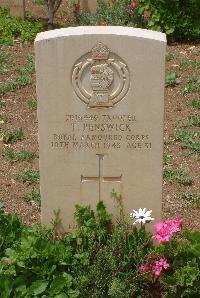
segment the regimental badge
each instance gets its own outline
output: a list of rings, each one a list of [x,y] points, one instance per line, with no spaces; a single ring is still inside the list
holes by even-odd
[[[107,46],[100,42],[94,46],[90,52],[82,56],[75,64],[73,68],[72,75],[72,83],[76,94],[81,101],[85,103],[88,107],[93,108],[105,108],[112,107],[123,99],[127,93],[129,89],[130,85],[130,77],[128,68],[125,62],[117,55],[111,52]]]

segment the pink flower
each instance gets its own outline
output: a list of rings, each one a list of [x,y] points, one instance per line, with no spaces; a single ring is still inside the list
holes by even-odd
[[[175,219],[173,220],[166,220],[158,223],[154,225],[155,230],[154,231],[152,238],[152,239],[156,239],[161,243],[163,243],[168,242],[173,235],[174,234],[181,231],[182,221],[181,219]]]
[[[170,265],[168,264],[166,259],[162,258],[160,260],[156,261],[155,260],[155,264],[152,268],[152,272],[157,276],[160,276],[161,272],[162,274],[163,269],[167,269],[170,268]]]
[[[148,259],[148,263],[145,263],[140,266],[140,271],[144,273],[145,272],[152,272],[154,275],[159,276],[160,276],[163,271],[171,267],[170,266],[169,264],[168,264],[166,259],[160,256],[158,260],[158,256],[154,256],[150,257],[149,255]]]
[[[140,271],[143,272],[149,271],[150,269],[149,265],[145,264],[142,264],[140,267]]]

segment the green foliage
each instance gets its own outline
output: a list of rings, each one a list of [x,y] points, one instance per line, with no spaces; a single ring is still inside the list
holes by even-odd
[[[25,169],[18,173],[16,177],[17,180],[24,183],[31,184],[35,183],[39,181],[39,172],[40,171],[29,168],[25,168]]]
[[[200,99],[193,99],[191,104],[193,108],[198,109],[200,109]]]
[[[178,196],[179,198],[184,200],[189,203],[192,203],[196,208],[200,208],[200,193],[189,192],[185,192],[183,193],[179,193]]]
[[[189,79],[188,83],[183,90],[183,94],[194,93],[199,93],[200,95],[200,77],[196,76],[192,77],[191,79]]]
[[[14,242],[18,242],[21,236],[22,230],[23,230],[23,226],[21,220],[14,214],[7,214],[6,216],[1,207],[0,212],[0,255],[1,259],[4,255],[6,249],[12,245],[13,245]]]
[[[14,39],[18,38],[22,40],[23,41],[32,42],[38,32],[42,31],[43,27],[42,22],[38,21],[32,19],[24,21],[19,18],[11,16],[8,14],[7,10],[3,9],[0,9],[0,44],[9,45],[13,45],[14,41]]]
[[[7,117],[0,115],[0,124],[6,123],[7,121]]]
[[[172,156],[168,154],[164,154],[163,161],[165,166],[166,165],[172,165],[173,164],[172,160]]]
[[[40,226],[36,227],[24,227],[20,237],[12,241],[3,252],[0,262],[0,293],[6,297],[65,297],[72,298],[78,297],[82,298],[95,297],[108,297],[108,293],[114,297],[120,293],[127,298],[142,292],[142,280],[138,269],[145,256],[152,247],[150,236],[144,229],[130,229],[125,225],[119,225],[115,228],[111,221],[112,216],[107,213],[103,202],[98,202],[96,213],[89,207],[85,207],[77,206],[75,214],[79,228],[75,231],[69,233],[61,239],[55,239],[52,230],[48,230]]]
[[[78,10],[78,11],[74,10],[75,17],[78,24],[83,25],[112,25],[127,26],[140,27],[144,27],[146,22],[144,16],[140,13],[139,8],[131,8],[131,0],[115,0],[111,6],[108,0],[99,0],[97,10],[95,14],[86,13]]]
[[[171,298],[182,297],[199,297],[200,291],[200,231],[192,232],[186,231],[183,235],[182,241],[178,240],[178,241],[174,240],[169,242],[165,245],[160,246],[158,249],[159,252],[169,256],[170,263],[171,269],[161,281],[167,290],[168,296],[166,296]]]
[[[31,3],[38,4],[44,4],[45,2],[45,0],[30,0],[33,2]]]
[[[0,211],[0,237],[2,245],[0,247],[0,289],[1,297],[11,298],[36,297],[78,298],[99,297],[118,297],[122,298],[139,297],[150,297],[150,294],[167,294],[171,297],[197,297],[200,292],[200,232],[185,232],[181,238],[175,238],[164,245],[154,246],[150,239],[151,234],[146,232],[144,227],[138,228],[129,226],[129,223],[124,220],[114,225],[111,220],[113,216],[107,212],[103,203],[99,201],[95,212],[89,207],[76,206],[75,216],[78,226],[77,230],[68,233],[61,238],[55,237],[55,230],[46,228],[40,225],[30,227],[22,225],[20,220],[15,215],[7,215]],[[140,266],[147,260],[149,255],[160,255],[166,257],[170,265],[170,269],[165,271],[159,278],[159,282],[150,280],[147,276],[140,272]]]
[[[180,67],[187,68],[198,68],[196,69],[200,68],[200,61],[194,60],[183,59],[180,63]]]
[[[6,105],[5,101],[4,101],[0,99],[0,109],[1,109],[6,106]]]
[[[23,132],[22,129],[18,129],[20,130],[8,130],[4,132],[1,134],[1,138],[5,144],[12,144],[18,141],[22,141],[25,137]]]
[[[166,55],[166,61],[168,62],[174,59],[175,58],[175,54],[171,52],[168,52]]]
[[[41,200],[40,191],[37,191],[39,190],[35,188],[31,188],[33,189],[27,193],[25,197],[25,198],[27,201],[31,201],[35,202],[37,206],[40,206],[41,204]]]
[[[8,92],[13,92],[17,89],[28,84],[30,84],[32,83],[32,79],[31,74],[34,70],[33,56],[29,55],[27,57],[27,65],[24,67],[19,67],[17,68],[18,74],[18,76],[14,79],[10,81],[7,83],[0,84],[0,94],[4,94]]]
[[[17,161],[29,161],[35,157],[35,153],[23,150],[21,151],[14,151],[13,149],[9,148],[7,149],[3,152],[3,154],[4,158],[8,161],[16,162]]]
[[[166,77],[165,82],[166,87],[171,86],[171,87],[176,85],[180,83],[180,81],[181,80],[177,79],[177,74],[175,70],[170,70],[166,73]]]
[[[175,136],[176,140],[181,141],[181,147],[184,149],[188,149],[192,152],[200,154],[200,133],[198,132],[192,131],[180,130],[179,130],[175,132]]]
[[[140,0],[140,10],[142,14],[146,10],[150,16],[148,19],[147,28],[153,30],[164,32],[168,35],[169,38],[184,39],[194,39],[200,37],[200,15],[199,0],[172,0],[168,1],[162,0]]]
[[[9,71],[11,66],[10,63],[13,59],[14,58],[10,55],[6,53],[3,52],[3,50],[1,54],[0,52],[0,74],[4,74],[8,72]],[[2,47],[0,47],[0,50],[2,50]]]
[[[37,110],[37,100],[35,99],[31,99],[33,100],[28,101],[28,106],[30,111],[34,111]]]
[[[178,169],[172,169],[170,170],[165,170],[164,173],[164,179],[167,181],[171,183],[175,182],[179,184],[187,186],[187,185],[191,185],[193,183],[193,179],[190,176],[187,170],[185,169],[176,170]]]
[[[178,126],[183,127],[189,127],[191,126],[200,127],[200,115],[195,115],[191,116],[188,120],[180,120],[177,122]]]

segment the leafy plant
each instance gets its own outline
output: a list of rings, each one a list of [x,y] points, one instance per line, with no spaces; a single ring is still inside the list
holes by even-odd
[[[188,171],[185,169],[176,170],[178,169],[173,169],[171,170],[165,170],[164,173],[164,179],[169,182],[172,183],[172,182],[176,182],[182,185],[191,185],[193,182],[193,180],[189,175]]]
[[[193,152],[199,154],[200,152],[200,136],[199,132],[191,131],[182,130],[178,130],[175,132],[175,136],[176,140],[181,141],[181,147],[184,149],[188,149]]]
[[[29,55],[27,58],[27,65],[24,67],[19,67],[17,68],[18,74],[18,76],[14,79],[10,81],[7,83],[0,84],[0,94],[4,94],[8,92],[14,92],[14,91],[22,86],[24,86],[32,83],[32,79],[31,74],[34,70],[34,68],[33,57]]]
[[[19,18],[15,17],[9,15],[8,11],[5,9],[0,9],[0,44],[7,45],[13,45],[14,41],[14,39],[19,38],[23,41],[32,42],[38,32],[42,31],[43,27],[43,25],[40,21],[32,19],[24,21]]]
[[[37,100],[35,99],[31,99],[33,100],[28,101],[28,106],[30,111],[34,111],[37,110]]]
[[[170,86],[174,86],[180,83],[180,81],[181,80],[177,79],[177,74],[175,70],[171,70],[167,72],[165,82],[166,87]]]
[[[198,109],[200,109],[200,99],[193,99],[191,104],[193,108]]]
[[[180,199],[183,199],[188,202],[193,204],[196,208],[200,208],[200,193],[189,192],[185,192],[183,193],[179,193],[178,196]]]
[[[7,73],[10,69],[10,62],[12,61],[13,57],[10,55],[6,53],[4,53],[3,50],[1,54],[0,52],[0,74],[2,74]],[[0,48],[1,50],[3,49],[1,48]]]
[[[200,16],[199,4],[198,0],[188,0],[184,1],[178,0],[165,1],[161,0],[139,0],[141,13],[148,12],[149,16],[147,24],[147,28],[153,30],[164,32],[168,35],[168,38],[174,39],[190,39],[199,38],[200,32],[199,22]]]
[[[133,5],[131,0],[118,0],[112,1],[112,6],[110,1],[104,0],[99,0],[97,8],[96,13],[93,14],[82,12],[76,2],[73,1],[71,6],[75,16],[76,22],[80,25],[114,25],[127,26],[140,27],[144,27],[146,22],[144,15],[141,14],[138,5]]]
[[[52,230],[40,225],[34,226],[24,226],[16,216],[0,213],[0,237],[3,241],[0,250],[1,255],[0,266],[0,292],[3,297],[68,297],[72,298],[105,297],[120,297],[124,298],[135,297],[147,297],[167,294],[171,297],[180,297],[184,295],[195,295],[200,292],[199,275],[200,263],[199,258],[200,232],[184,232],[181,237],[175,236],[167,242],[156,246],[151,241],[151,234],[146,231],[144,226],[138,228],[130,226],[129,222],[125,220],[121,221],[114,225],[112,221],[112,215],[107,212],[103,203],[99,201],[95,212],[89,207],[77,206],[75,214],[78,225],[76,230],[68,233],[60,238],[55,238]],[[142,271],[142,267],[145,262],[153,262],[167,260],[169,269],[164,270],[160,276],[155,275],[154,279],[150,278],[150,273]],[[169,221],[168,222],[181,224],[180,220]],[[176,233],[181,230],[177,225]],[[174,234],[176,226],[173,227]]]
[[[21,182],[31,184],[35,183],[39,181],[39,171],[34,169],[29,168],[25,168],[25,169],[18,173],[16,177],[17,180]]]
[[[40,192],[37,190],[39,189],[33,188],[32,187],[31,191],[28,192],[25,197],[27,201],[34,201],[38,207],[39,206],[41,205],[41,199]]]
[[[6,149],[3,154],[4,158],[8,161],[15,161],[13,162],[20,161],[29,161],[35,157],[35,153],[23,150],[21,151],[14,151],[13,149],[9,148],[10,149]]]
[[[168,52],[166,55],[166,61],[168,62],[174,59],[175,58],[175,54],[172,52]]]
[[[18,141],[22,141],[25,137],[23,132],[22,129],[18,129],[20,130],[8,130],[2,133],[2,139],[5,144],[12,144]]]
[[[200,61],[194,60],[183,59],[182,61],[181,59],[180,66],[181,67],[187,68],[189,67],[194,68],[198,68],[196,69],[200,68]]]
[[[7,117],[0,115],[0,124],[6,123],[7,121]]]
[[[188,84],[183,90],[183,94],[194,93],[199,93],[200,95],[200,78],[197,76],[192,77],[190,80],[189,78]]]
[[[183,127],[187,127],[192,126],[199,127],[200,125],[200,115],[195,115],[191,116],[188,120],[180,120],[177,122],[178,126]]]
[[[164,161],[164,165],[172,165],[173,164],[172,160],[172,156],[168,154],[164,154],[164,159],[163,157]]]

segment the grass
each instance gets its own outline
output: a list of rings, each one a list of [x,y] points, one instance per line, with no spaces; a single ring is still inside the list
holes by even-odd
[[[198,76],[193,76],[192,78],[188,80],[188,84],[185,87],[182,92],[184,93],[182,94],[195,93],[199,93],[200,95],[200,77]]]
[[[171,86],[171,87],[175,86],[180,83],[180,81],[177,77],[177,74],[175,70],[170,70],[166,73],[165,84],[166,87]]]
[[[200,134],[199,132],[191,131],[181,130],[179,130],[175,132],[175,136],[176,140],[181,141],[181,147],[184,149],[188,149],[192,151],[193,152],[200,154]]]
[[[0,115],[0,124],[6,123],[7,121],[7,117]]]
[[[25,137],[23,132],[22,129],[18,129],[20,130],[8,130],[4,132],[1,134],[1,138],[3,141],[3,143],[8,144],[12,144],[18,141],[22,141]]]
[[[172,160],[172,156],[168,154],[164,154],[163,161],[165,166],[166,165],[172,165],[173,164]]]
[[[41,198],[39,190],[35,188],[31,188],[33,189],[27,193],[25,197],[26,200],[30,202],[30,201],[34,201],[36,204],[36,205],[40,207],[41,205]]]
[[[166,55],[166,61],[168,62],[174,59],[175,58],[175,54],[171,52],[168,52]]]
[[[192,107],[196,109],[200,109],[200,99],[193,99],[191,103]]]
[[[0,74],[4,74],[8,72],[10,69],[11,68],[9,64],[11,62],[13,58],[11,55],[1,52],[0,53]],[[1,47],[0,49],[1,51]]]
[[[172,183],[174,182],[185,186],[192,185],[193,181],[192,177],[189,174],[187,170],[188,169],[173,169],[169,170],[165,170],[164,173],[164,180],[170,183]]]
[[[25,168],[25,169],[18,173],[16,177],[16,181],[17,180],[24,183],[30,184],[37,183],[39,180],[39,171],[34,169],[29,168]]]
[[[1,98],[0,100],[0,109],[1,109],[6,106],[5,100],[4,102]]]
[[[188,192],[184,192],[182,193],[178,193],[178,198],[181,199],[185,200],[189,203],[192,203],[196,208],[200,208],[200,193]]]
[[[29,100],[28,103],[28,107],[30,111],[34,111],[37,110],[37,100],[35,99],[31,99],[33,100]]]
[[[23,86],[25,86],[32,83],[32,79],[31,74],[34,70],[34,68],[33,57],[29,55],[28,57],[27,55],[27,65],[24,67],[17,67],[18,75],[16,78],[6,83],[1,84],[0,87],[0,95],[2,95],[8,92],[13,92]]]
[[[41,21],[36,20],[32,18],[28,20],[28,19],[24,21],[20,18],[12,16],[8,13],[8,10],[0,8],[0,44],[3,45],[13,45],[16,38],[28,42],[33,42],[37,33],[43,31],[44,27]]]
[[[14,161],[12,162],[23,161],[28,161],[32,160],[35,156],[35,153],[23,150],[21,151],[15,151],[12,149],[6,149],[3,154],[4,158],[8,161]]]
[[[199,67],[200,69],[200,61],[194,60],[183,59],[182,61],[181,59],[180,66],[180,67],[187,68],[189,67],[198,69]]]
[[[177,123],[178,126],[181,127],[188,127],[192,126],[196,127],[200,127],[200,115],[195,115],[191,116],[188,120],[179,120]]]

